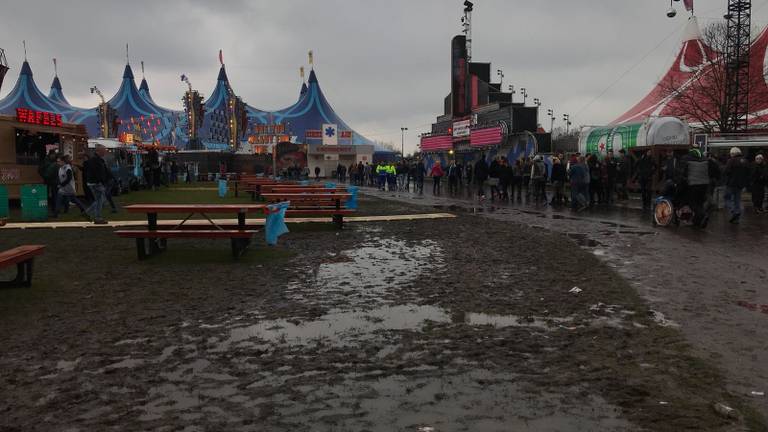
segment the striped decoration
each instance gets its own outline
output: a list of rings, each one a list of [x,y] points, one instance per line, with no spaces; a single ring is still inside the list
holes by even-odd
[[[453,147],[453,138],[449,135],[443,135],[443,136],[421,137],[421,151],[432,151],[451,150]]]
[[[502,140],[502,131],[500,126],[490,128],[476,129],[471,131],[470,140],[470,145],[473,147],[483,147],[497,145],[501,144]]]

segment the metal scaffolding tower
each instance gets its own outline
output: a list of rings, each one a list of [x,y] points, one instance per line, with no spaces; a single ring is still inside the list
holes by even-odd
[[[728,12],[724,17],[727,22],[725,64],[726,72],[725,95],[725,109],[727,113],[727,128],[724,132],[747,130],[749,109],[748,105],[750,84],[749,75],[749,64],[751,33],[751,0],[728,0]]]

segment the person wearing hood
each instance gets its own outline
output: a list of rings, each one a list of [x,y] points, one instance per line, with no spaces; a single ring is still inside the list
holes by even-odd
[[[554,195],[551,202],[552,206],[556,204],[560,205],[565,203],[564,186],[567,178],[567,174],[565,166],[560,160],[560,159],[556,157],[552,159],[553,164],[552,166],[551,181],[553,185]]]
[[[741,194],[743,189],[749,186],[751,174],[748,163],[742,156],[741,150],[737,147],[733,147],[729,152],[730,158],[727,163],[724,172],[726,179],[726,193],[725,197],[726,205],[731,214],[730,223],[737,224],[740,222],[742,211]]]

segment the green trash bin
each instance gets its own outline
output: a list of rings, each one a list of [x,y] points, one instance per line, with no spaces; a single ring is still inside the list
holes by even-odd
[[[8,191],[6,186],[0,185],[0,219],[5,219],[9,217],[9,206]]]
[[[32,185],[23,185],[21,188],[20,198],[21,203],[22,219],[25,221],[46,221],[48,217],[48,208],[47,189],[46,185],[38,184],[34,184]]]

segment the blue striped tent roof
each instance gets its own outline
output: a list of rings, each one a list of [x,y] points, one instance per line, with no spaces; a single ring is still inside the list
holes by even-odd
[[[61,84],[58,76],[55,76],[52,83],[48,96],[51,99],[62,104],[67,105],[71,105],[63,94]]]
[[[352,145],[375,145],[372,141],[355,132],[336,114],[324,95],[320,87],[315,71],[313,69],[310,73],[307,88],[297,103],[285,109],[272,112],[271,116],[275,123],[289,123],[288,129],[302,141],[311,141],[305,138],[307,130],[320,130],[323,123],[336,124],[339,131],[353,131]],[[322,139],[316,139],[319,143]]]
[[[51,112],[61,114],[64,122],[77,124],[82,123],[86,123],[92,116],[95,121],[95,113],[90,110],[77,108],[70,105],[48,97],[38,88],[34,80],[32,71],[29,63],[25,60],[14,88],[0,102],[0,114],[11,115],[15,115],[17,108],[24,108],[39,111]]]
[[[172,130],[176,130],[177,139],[186,136],[182,131],[181,122],[185,117],[181,111],[175,111],[161,107],[152,101],[147,90],[143,95],[136,86],[133,73],[130,65],[126,65],[124,71],[122,82],[118,91],[108,102],[111,107],[116,110],[120,123],[118,130],[119,134],[124,132],[136,134],[144,141],[150,141],[155,139],[165,144],[170,143]],[[185,146],[177,143],[180,148]]]

